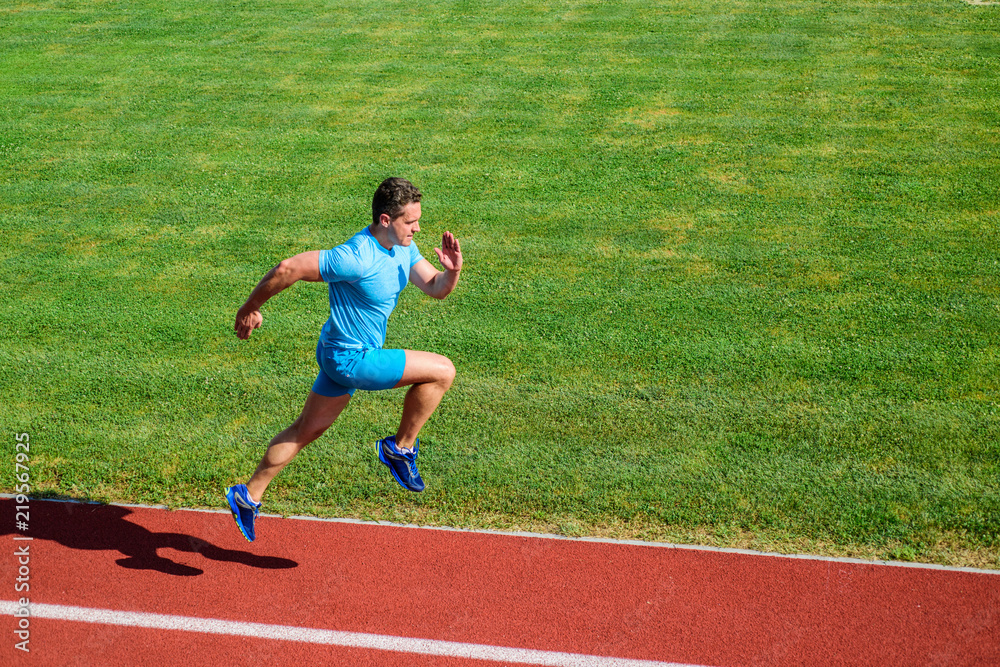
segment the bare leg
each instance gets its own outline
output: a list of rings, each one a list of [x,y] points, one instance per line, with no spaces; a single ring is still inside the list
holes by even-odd
[[[351,398],[348,394],[333,398],[320,395],[310,391],[302,411],[292,424],[272,439],[265,454],[253,475],[247,483],[247,488],[253,501],[259,502],[270,482],[304,447],[321,436],[337,418]]]
[[[455,367],[447,357],[428,352],[406,350],[406,364],[403,376],[397,387],[412,385],[405,396],[402,417],[396,436],[397,448],[412,448],[421,429],[439,404],[445,392],[450,388],[455,376]]]

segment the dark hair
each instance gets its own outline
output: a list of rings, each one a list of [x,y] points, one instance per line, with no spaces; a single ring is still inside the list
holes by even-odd
[[[378,223],[382,213],[386,213],[392,218],[398,217],[406,205],[415,202],[420,202],[422,194],[408,179],[397,177],[386,178],[380,185],[375,192],[372,203],[372,217],[374,223]]]

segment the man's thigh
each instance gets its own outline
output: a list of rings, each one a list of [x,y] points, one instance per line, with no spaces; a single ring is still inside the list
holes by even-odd
[[[419,383],[453,381],[455,374],[455,369],[451,360],[440,354],[422,351],[405,350],[406,362],[402,377],[395,386],[400,387]]]
[[[309,430],[324,431],[335,421],[351,399],[350,393],[334,397],[326,396],[310,391],[299,418],[301,425]]]

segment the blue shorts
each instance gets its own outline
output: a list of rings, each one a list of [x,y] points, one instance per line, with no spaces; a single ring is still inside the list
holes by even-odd
[[[312,388],[313,392],[330,398],[348,394],[352,395],[356,389],[371,390],[383,390],[395,387],[402,378],[406,361],[405,351],[400,349],[383,349],[355,350],[327,347],[321,341],[317,346],[317,361],[320,367],[320,371]]]

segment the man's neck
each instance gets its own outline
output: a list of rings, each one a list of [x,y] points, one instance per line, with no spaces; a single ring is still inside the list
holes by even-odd
[[[369,231],[371,234],[382,247],[390,251],[393,249],[394,245],[389,239],[389,230],[383,226],[372,223],[369,227]]]

